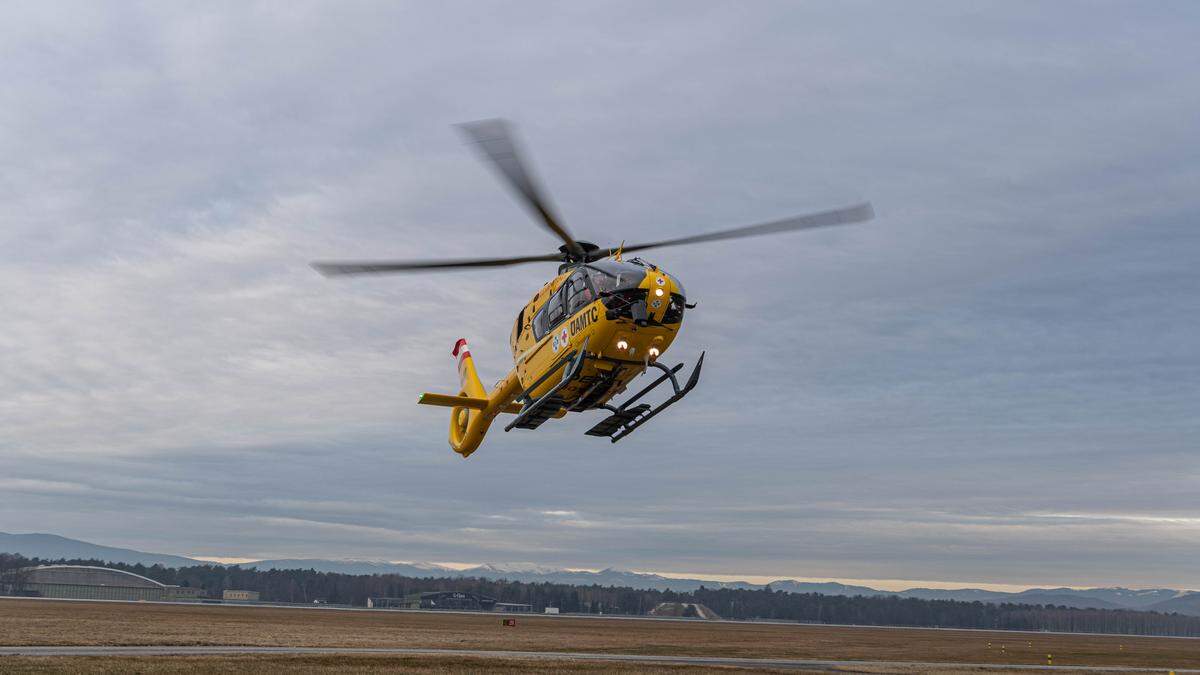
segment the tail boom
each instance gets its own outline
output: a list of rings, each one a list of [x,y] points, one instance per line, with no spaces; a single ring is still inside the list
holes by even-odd
[[[465,458],[475,451],[481,443],[495,417],[502,412],[513,413],[520,410],[520,405],[513,402],[513,397],[522,389],[515,369],[509,372],[490,393],[486,392],[478,376],[466,339],[459,339],[451,354],[456,358],[460,381],[460,392],[454,396],[442,394],[424,393],[417,403],[452,407],[449,434],[450,447]]]

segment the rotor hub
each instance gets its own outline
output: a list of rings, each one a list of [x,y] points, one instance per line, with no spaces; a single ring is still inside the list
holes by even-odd
[[[562,255],[563,262],[570,264],[584,263],[594,259],[593,253],[599,250],[599,246],[591,242],[577,240],[576,243],[583,252],[582,256],[577,255],[572,252],[569,246],[565,244],[557,248]]]

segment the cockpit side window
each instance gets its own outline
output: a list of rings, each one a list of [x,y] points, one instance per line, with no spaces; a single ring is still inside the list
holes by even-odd
[[[677,293],[682,298],[686,299],[687,295],[683,285],[677,277],[673,275],[668,275],[673,282]]]
[[[575,272],[563,286],[563,290],[566,307],[566,315],[571,316],[596,299],[596,295],[592,290],[587,280],[584,270],[580,269]]]

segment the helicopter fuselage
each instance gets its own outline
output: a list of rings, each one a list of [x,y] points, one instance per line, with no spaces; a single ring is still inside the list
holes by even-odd
[[[542,288],[518,314],[510,339],[517,381],[528,395],[536,399],[558,384],[557,378],[543,376],[566,356],[585,350],[590,357],[570,383],[555,393],[563,402],[563,412],[594,409],[624,391],[629,381],[646,370],[648,363],[655,361],[670,347],[681,327],[686,300],[683,287],[676,278],[657,267],[640,261],[625,262],[608,259],[568,268]]]
[[[559,275],[545,284],[519,312],[509,339],[515,366],[490,391],[484,390],[465,339],[457,341],[453,353],[457,361],[461,386],[458,395],[422,394],[419,403],[452,407],[449,437],[451,448],[466,458],[480,445],[493,420],[503,412],[518,416],[506,428],[535,429],[550,418],[597,408],[608,410],[611,416],[586,433],[618,439],[696,386],[698,364],[685,390],[680,388],[672,370],[656,364],[678,335],[687,303],[680,281],[656,266],[638,260],[622,261],[618,257],[562,266]],[[649,388],[670,380],[677,395],[654,411],[647,405],[613,407],[608,401],[625,391],[629,382],[652,367],[669,372]]]

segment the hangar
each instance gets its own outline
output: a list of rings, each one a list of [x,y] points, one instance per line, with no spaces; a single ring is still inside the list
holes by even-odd
[[[20,570],[5,585],[8,592],[18,595],[53,598],[141,601],[155,601],[200,598],[200,589],[167,585],[133,573],[115,569],[91,566],[61,565],[48,565]]]
[[[368,599],[366,607],[373,608],[458,610],[463,611],[532,612],[532,605],[513,603],[502,603],[493,598],[476,593],[455,591],[435,591],[409,594],[402,598],[373,597]]]
[[[475,593],[452,591],[437,591],[411,594],[404,598],[403,608],[412,609],[437,609],[483,611],[491,611],[496,603],[495,599]]]

